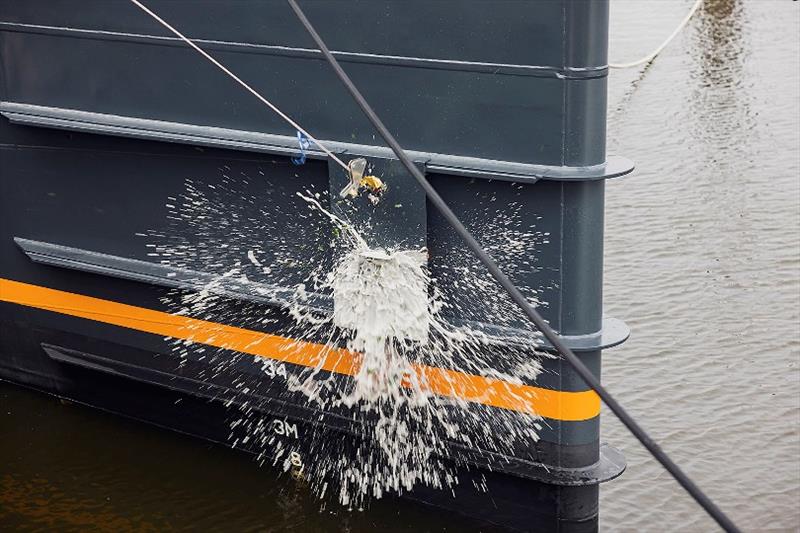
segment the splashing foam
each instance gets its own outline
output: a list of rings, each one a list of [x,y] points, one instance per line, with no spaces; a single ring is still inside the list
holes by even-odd
[[[333,277],[334,305],[333,324],[355,332],[347,347],[363,354],[360,371],[356,377],[356,387],[349,403],[354,404],[362,400],[369,404],[377,401],[386,394],[395,394],[402,380],[413,371],[394,347],[394,342],[409,340],[424,344],[427,340],[430,320],[427,292],[427,277],[423,271],[424,253],[403,251],[391,254],[381,250],[361,249],[350,252],[336,269]]]
[[[455,311],[446,292],[429,275],[426,250],[383,250],[370,248],[353,226],[328,210],[314,192],[297,193],[297,197],[310,208],[309,214],[296,216],[297,228],[279,208],[285,201],[262,207],[241,189],[242,181],[227,178],[203,189],[189,180],[183,197],[169,199],[175,232],[152,232],[154,254],[171,266],[218,274],[201,292],[175,292],[165,300],[177,313],[209,319],[228,311],[231,279],[259,298],[280,300],[293,319],[287,337],[321,339],[332,353],[342,347],[360,356],[354,378],[343,379],[316,368],[301,368],[260,359],[263,374],[236,378],[231,406],[238,406],[241,414],[231,425],[231,444],[257,450],[260,458],[296,471],[298,457],[274,432],[269,418],[254,405],[249,394],[268,380],[282,380],[287,401],[297,403],[301,397],[325,423],[326,412],[355,422],[359,438],[331,439],[327,433],[305,437],[314,468],[305,468],[303,476],[321,496],[334,487],[340,503],[357,508],[373,497],[408,491],[420,483],[437,488],[452,488],[458,483],[454,465],[460,461],[450,451],[459,446],[484,452],[517,455],[537,438],[541,418],[511,410],[487,408],[464,400],[455,392],[446,395],[434,394],[423,368],[438,367],[518,384],[529,383],[542,371],[533,330],[509,350],[481,329],[465,325],[455,326],[443,316],[443,310]],[[503,325],[514,315],[513,304],[501,296],[473,261],[449,267],[456,282],[450,289],[484,300],[495,324]],[[491,220],[492,251],[505,253],[504,262],[518,269],[532,268],[531,246],[547,242],[547,235],[503,226]],[[301,264],[314,264],[294,257],[298,245],[286,236],[311,224],[314,216],[333,226],[338,237],[329,240],[325,231],[303,231],[316,240],[306,247],[334,257],[334,261],[319,260],[300,280],[290,274]],[[197,346],[190,341],[174,342],[182,361],[197,360],[206,363],[203,377],[213,379],[234,368],[230,352]],[[238,303],[236,318],[262,326],[273,326],[281,321],[265,314],[264,305]],[[320,313],[316,304],[319,294],[333,296],[333,313]],[[268,255],[253,235],[272,235]],[[196,245],[183,241],[188,229],[200,237]],[[504,221],[514,223],[506,210]],[[225,242],[212,242],[222,234]],[[527,296],[536,303],[536,292]],[[518,398],[521,405],[531,398]]]

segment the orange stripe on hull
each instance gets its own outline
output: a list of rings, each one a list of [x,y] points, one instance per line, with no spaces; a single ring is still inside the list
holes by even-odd
[[[135,330],[235,351],[273,360],[350,376],[357,374],[360,364],[360,354],[323,345],[125,304],[0,278],[0,301],[21,305]],[[508,382],[436,367],[416,365],[416,371],[423,385],[436,394],[499,408],[539,415],[546,418],[567,421],[579,421],[594,418],[600,414],[600,398],[592,391],[566,392]]]

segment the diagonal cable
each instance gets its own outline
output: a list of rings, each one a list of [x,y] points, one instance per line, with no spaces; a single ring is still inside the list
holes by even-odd
[[[192,48],[217,67],[263,103],[284,120],[305,136],[344,169],[349,172],[347,165],[329,149],[285,113],[230,70],[206,52],[195,43],[178,30],[168,23],[138,0],[129,0],[134,4]]]
[[[602,385],[599,380],[583,363],[547,323],[471,234],[425,177],[417,168],[339,64],[295,0],[287,0],[300,21],[316,43],[328,62],[364,113],[404,166],[425,191],[428,198],[500,285],[506,290],[512,299],[543,334],[561,356],[569,362],[580,376],[601,398],[620,420],[653,456],[726,532],[739,532],[738,528],[714,503],[669,457],[635,420],[623,408]]]

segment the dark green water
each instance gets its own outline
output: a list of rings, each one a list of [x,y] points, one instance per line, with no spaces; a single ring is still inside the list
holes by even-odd
[[[800,530],[800,151],[800,3],[783,0],[708,0],[697,16],[643,76],[638,70],[611,73],[609,105],[609,151],[635,159],[637,174],[608,184],[605,305],[609,314],[626,320],[634,331],[630,341],[605,355],[604,382],[700,485],[746,530]],[[364,512],[322,511],[303,487],[235,452],[0,383],[0,530],[53,531],[470,531],[477,527],[454,517],[397,500],[378,501]],[[608,531],[710,531],[715,526],[608,413],[603,418],[603,438],[624,450],[629,462],[628,472],[601,490],[601,529]],[[688,11],[691,0],[612,1],[612,60],[620,62],[636,58],[658,45]]]

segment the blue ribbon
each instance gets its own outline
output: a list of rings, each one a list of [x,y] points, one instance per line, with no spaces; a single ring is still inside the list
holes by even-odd
[[[297,136],[300,152],[299,156],[291,159],[292,163],[296,165],[303,165],[306,161],[306,151],[310,146],[310,142],[307,136],[301,132],[297,130]]]

